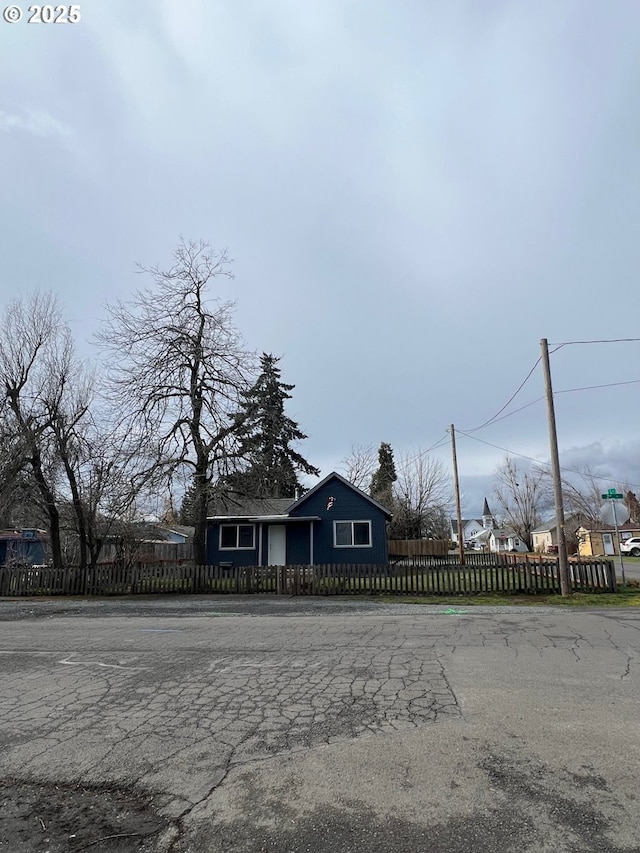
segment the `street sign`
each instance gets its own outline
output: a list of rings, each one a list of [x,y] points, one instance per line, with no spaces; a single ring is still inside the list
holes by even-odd
[[[614,490],[608,490],[607,494],[601,494],[602,499],[609,500],[622,500],[624,496],[620,493],[618,493]]]
[[[626,504],[620,501],[614,500],[608,500],[600,506],[600,517],[606,524],[613,525],[623,524],[629,519],[630,515],[629,510]]]
[[[610,497],[614,497],[616,494],[616,489],[614,488],[610,488],[607,493]]]

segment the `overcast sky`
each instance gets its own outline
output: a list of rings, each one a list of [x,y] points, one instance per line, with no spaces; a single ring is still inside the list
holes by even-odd
[[[135,263],[168,265],[179,235],[229,249],[236,280],[220,284],[220,295],[237,299],[236,320],[250,348],[280,355],[284,379],[297,385],[290,411],[310,437],[299,449],[325,473],[337,468],[353,444],[391,443],[397,456],[417,453],[445,438],[449,423],[468,431],[486,422],[506,403],[538,360],[542,336],[552,343],[640,337],[640,4],[635,0],[440,1],[286,0],[208,0],[94,0],[80,4],[82,19],[76,24],[37,24],[17,23],[0,22],[2,42],[2,303],[40,287],[56,291],[82,349],[100,320],[104,301],[129,296],[141,283]],[[603,487],[640,483],[640,383],[559,394],[556,401],[561,464],[574,468],[589,464],[606,478]],[[541,460],[549,458],[546,410],[542,400],[457,442],[466,514],[477,514],[503,452],[478,440]],[[640,342],[565,346],[550,356],[555,391],[640,380]],[[504,414],[544,395],[540,364]],[[447,445],[434,452],[449,465]]]

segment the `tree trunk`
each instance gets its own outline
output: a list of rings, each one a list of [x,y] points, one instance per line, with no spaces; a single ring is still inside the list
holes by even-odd
[[[87,569],[87,532],[85,520],[85,515],[75,474],[69,462],[67,453],[61,448],[61,453],[72,495],[72,502],[76,518],[78,531],[80,552],[80,569]]]
[[[194,498],[194,523],[195,527],[193,545],[194,565],[206,565],[207,561],[206,545],[207,525],[207,485],[206,476],[197,472],[194,479],[196,487],[196,492]]]
[[[31,460],[34,473],[34,477],[45,503],[49,524],[50,547],[52,558],[53,568],[58,569],[63,569],[63,564],[60,533],[60,520],[59,513],[54,496],[45,479],[40,463],[39,454],[35,453]]]

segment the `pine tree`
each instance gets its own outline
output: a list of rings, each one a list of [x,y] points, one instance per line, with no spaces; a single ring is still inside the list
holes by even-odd
[[[371,480],[370,493],[373,498],[387,508],[391,509],[394,503],[393,492],[393,484],[397,479],[392,446],[388,443],[382,441],[378,453],[378,468],[374,473]]]
[[[307,437],[299,428],[298,424],[285,414],[285,402],[291,398],[291,392],[295,386],[283,382],[278,364],[280,358],[264,353],[261,358],[261,371],[253,387],[242,395],[243,403],[237,418],[241,424],[239,455],[246,467],[242,470],[230,476],[228,482],[233,491],[248,497],[293,497],[300,487],[298,472],[318,476],[319,471],[291,447],[292,443],[302,441]]]

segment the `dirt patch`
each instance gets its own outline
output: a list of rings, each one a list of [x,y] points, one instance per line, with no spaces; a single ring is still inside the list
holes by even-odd
[[[85,850],[91,853],[128,853],[154,850],[158,834],[167,827],[167,820],[156,814],[151,797],[107,786],[93,787],[30,783],[13,780],[0,781],[0,851],[10,853],[78,853]]]

